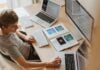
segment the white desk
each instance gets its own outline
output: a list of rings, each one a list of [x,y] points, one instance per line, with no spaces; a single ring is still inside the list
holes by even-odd
[[[65,70],[64,59],[64,53],[69,52],[75,52],[80,45],[81,42],[82,44],[83,39],[81,40],[79,40],[79,45],[72,47],[74,48],[68,49],[67,49],[61,52],[57,52],[54,47],[50,45],[48,46],[46,46],[42,48],[40,48],[36,46],[34,46],[36,51],[38,54],[41,60],[45,62],[45,61],[49,61],[56,57],[56,56],[60,56],[62,61],[61,65],[62,66],[56,70],[58,70],[58,69],[61,70]],[[57,22],[57,23],[54,24],[58,24],[59,22],[63,22],[66,27],[74,34],[75,34],[77,35],[76,36],[80,34],[77,34],[79,32],[77,30],[68,17],[66,17],[66,15],[64,11],[64,7],[62,7],[61,10],[60,14],[59,19]],[[40,7],[39,4],[37,4],[35,5],[26,7],[25,9],[31,14],[29,15],[34,15],[39,12],[37,11],[40,11]],[[25,30],[28,34],[31,34],[33,31],[34,30],[41,28],[43,28],[37,24],[33,22],[34,27],[29,28]],[[54,69],[50,69],[48,70],[52,70]]]

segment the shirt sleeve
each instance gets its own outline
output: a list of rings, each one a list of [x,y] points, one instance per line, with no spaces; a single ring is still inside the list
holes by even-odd
[[[11,46],[7,48],[7,51],[9,55],[12,59],[16,60],[18,57],[23,56],[20,52],[16,46]]]

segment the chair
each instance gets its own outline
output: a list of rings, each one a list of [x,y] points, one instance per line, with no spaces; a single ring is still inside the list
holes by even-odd
[[[11,59],[11,57],[5,54],[0,51],[0,54],[5,58],[8,60],[9,60],[15,63],[15,61]]]

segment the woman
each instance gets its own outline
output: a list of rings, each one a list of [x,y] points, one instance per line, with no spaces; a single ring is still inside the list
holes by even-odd
[[[42,67],[59,67],[61,62],[60,58],[58,57],[53,60],[54,61],[48,62],[36,62],[28,61],[27,59],[29,58],[30,52],[30,45],[28,43],[24,42],[19,38],[21,38],[26,41],[30,43],[36,42],[35,41],[35,39],[33,38],[28,37],[30,36],[25,35],[18,31],[18,17],[14,11],[12,10],[7,10],[3,11],[0,15],[0,29],[1,27],[0,34],[0,50],[2,50],[1,52],[3,51],[4,52],[11,57],[14,61],[20,65],[25,69],[33,68]]]

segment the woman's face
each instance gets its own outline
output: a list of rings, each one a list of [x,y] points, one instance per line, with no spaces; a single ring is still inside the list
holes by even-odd
[[[6,29],[5,27],[6,32],[11,33],[12,32],[16,32],[16,31],[18,28],[18,23],[13,24],[9,25]]]

